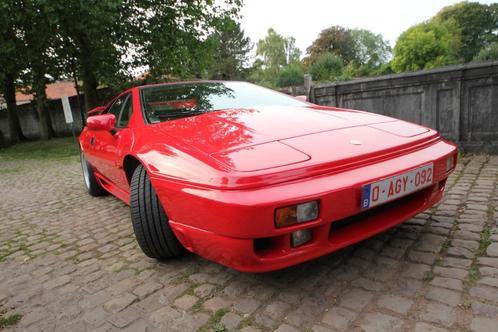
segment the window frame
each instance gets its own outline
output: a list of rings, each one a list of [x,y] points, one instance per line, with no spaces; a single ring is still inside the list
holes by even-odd
[[[132,93],[130,92],[126,92],[115,98],[115,100],[109,105],[110,106],[106,109],[105,114],[111,114],[115,115],[116,118],[115,127],[117,129],[127,128],[130,120],[133,113],[132,97]],[[131,110],[129,118],[127,124],[124,126],[120,126],[119,123],[123,113],[124,108],[129,99],[130,99],[130,108]],[[123,104],[122,104],[117,117],[114,113],[110,113],[110,111],[115,104],[121,99],[124,98]]]

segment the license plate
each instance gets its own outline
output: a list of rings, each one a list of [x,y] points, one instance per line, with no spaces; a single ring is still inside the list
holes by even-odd
[[[433,163],[431,163],[417,168],[402,174],[388,178],[369,184],[363,186],[362,191],[361,208],[365,209],[379,205],[404,196],[429,186],[433,184]]]

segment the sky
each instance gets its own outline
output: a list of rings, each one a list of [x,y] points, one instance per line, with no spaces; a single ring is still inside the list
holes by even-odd
[[[241,11],[242,17],[241,24],[246,34],[255,45],[259,39],[265,38],[268,29],[272,27],[281,35],[295,37],[297,45],[304,54],[306,49],[316,38],[322,30],[334,25],[339,25],[351,28],[360,28],[367,29],[375,33],[381,33],[390,43],[393,48],[398,36],[409,27],[428,19],[433,16],[442,8],[461,1],[443,0],[362,0],[307,0],[303,1],[287,0],[244,0],[244,6]],[[478,2],[488,4],[496,1],[479,1]]]

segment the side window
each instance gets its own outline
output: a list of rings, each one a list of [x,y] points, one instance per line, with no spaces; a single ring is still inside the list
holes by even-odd
[[[131,94],[128,94],[123,107],[118,121],[117,122],[117,127],[125,127],[127,126],[132,113],[132,102]]]
[[[115,100],[115,101],[108,110],[108,114],[114,114],[116,118],[116,127],[123,127],[127,125],[129,118],[131,114],[131,98],[128,98],[132,95],[129,93],[122,96]],[[123,113],[127,113],[124,115],[123,117]]]
[[[128,94],[127,94],[120,97],[114,102],[110,108],[109,107],[108,113],[113,114],[115,115],[116,119],[116,121],[119,117],[120,112],[126,99],[128,96]]]

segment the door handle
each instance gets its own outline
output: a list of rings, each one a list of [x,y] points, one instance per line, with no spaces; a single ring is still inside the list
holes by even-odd
[[[95,136],[91,137],[90,141],[90,145],[94,145],[95,141],[95,137],[93,137]]]

